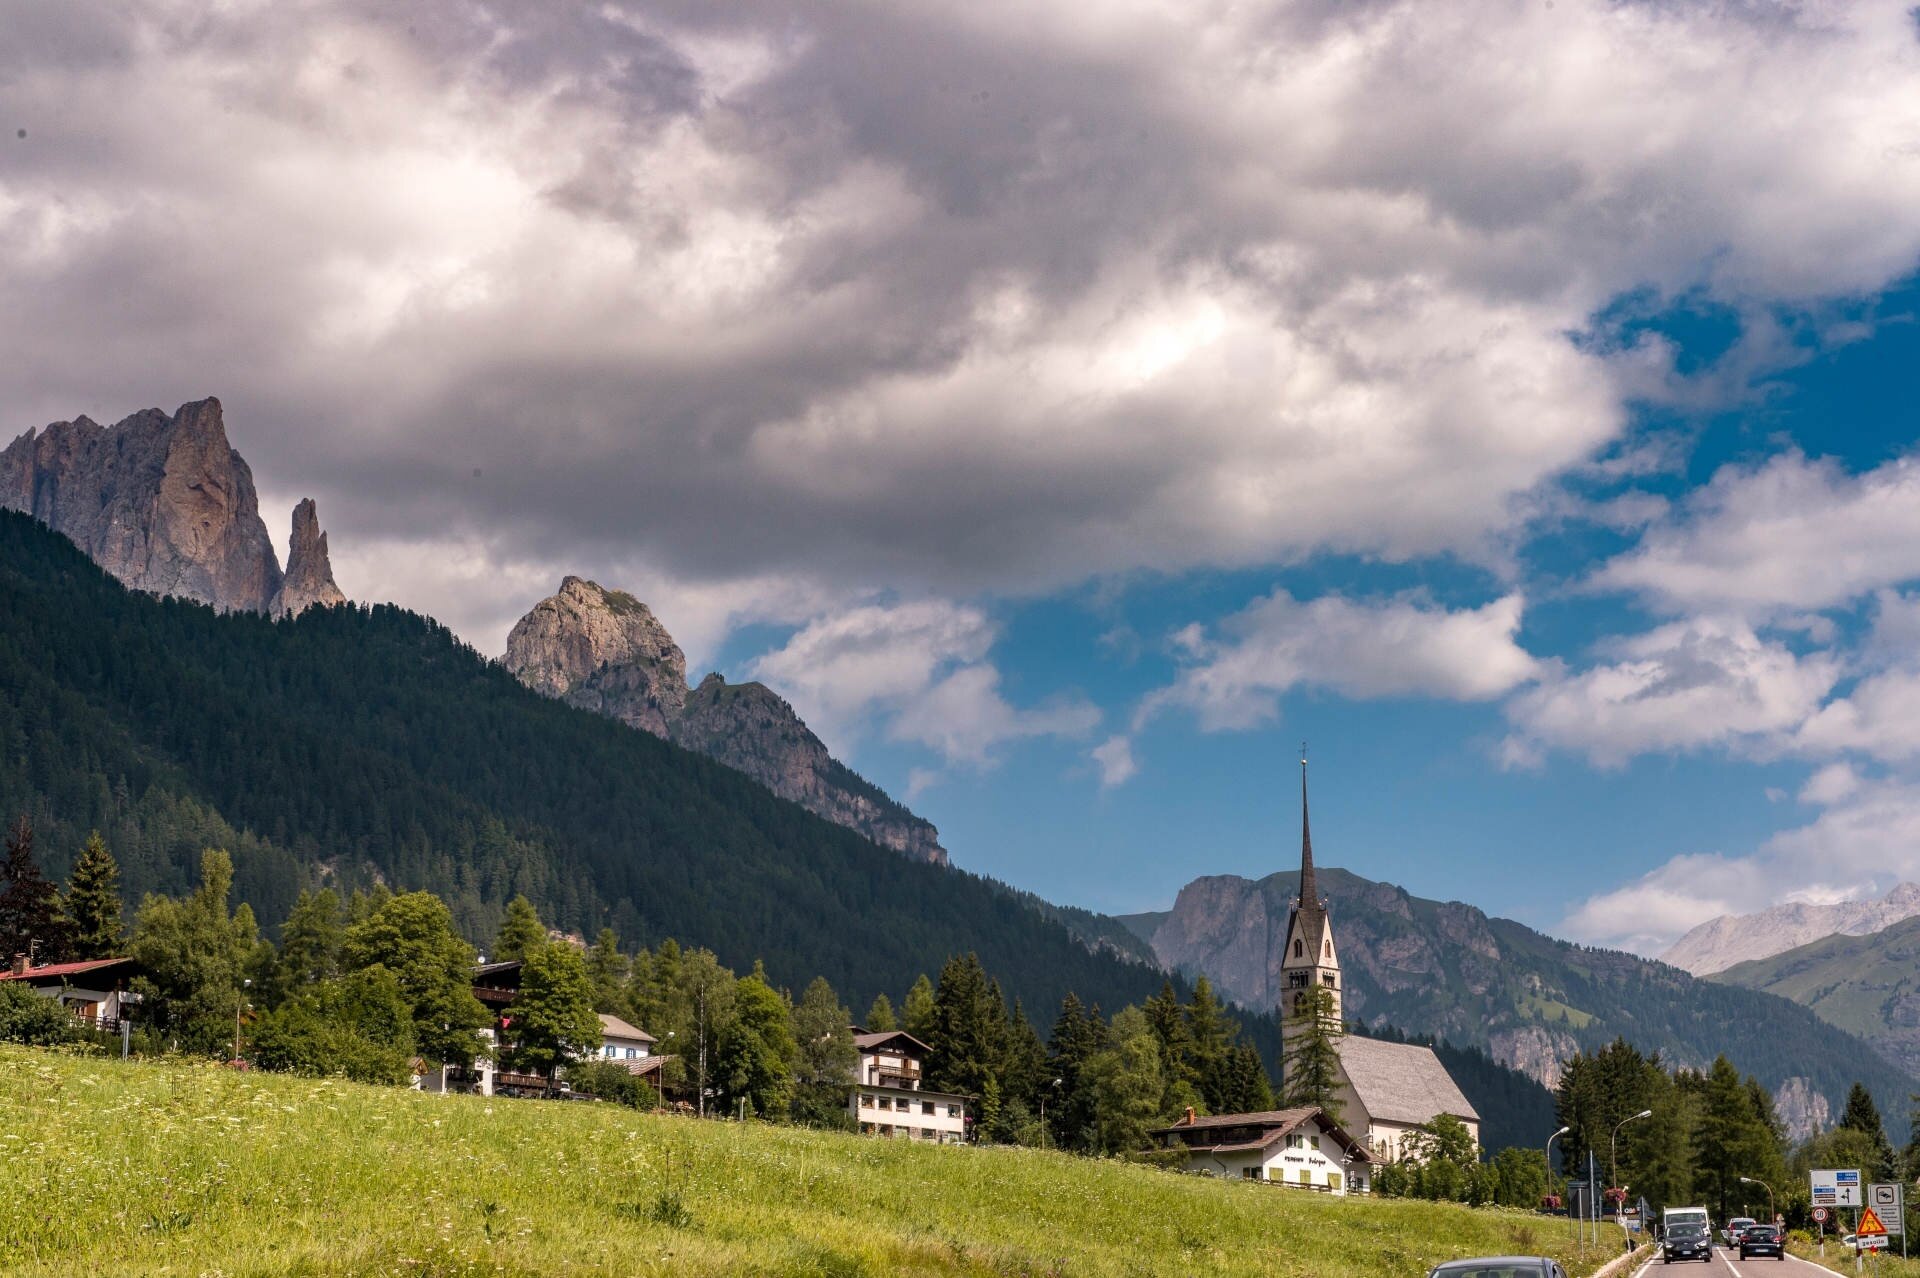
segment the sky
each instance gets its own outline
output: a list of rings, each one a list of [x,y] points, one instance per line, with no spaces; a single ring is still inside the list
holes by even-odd
[[[956,863],[1060,900],[1115,912],[1162,908],[1197,874],[1263,874],[1297,864],[1297,750],[1310,742],[1319,859],[1587,942],[1653,952],[1718,913],[1875,894],[1920,873],[1920,25],[1905,1],[1107,0],[1061,6],[665,1],[633,3],[0,0],[0,433],[219,395],[278,538],[295,499],[315,496],[344,590],[435,614],[485,653],[568,572],[638,593],[704,669],[775,686],[844,759],[937,823]]]

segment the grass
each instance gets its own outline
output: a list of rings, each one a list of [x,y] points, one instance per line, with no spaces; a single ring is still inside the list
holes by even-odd
[[[1862,1256],[1861,1273],[1879,1278],[1920,1278],[1920,1257],[1904,1260],[1899,1253],[1899,1240],[1897,1236],[1891,1240],[1891,1250],[1878,1253],[1867,1253]],[[1851,1276],[1855,1271],[1853,1254],[1839,1244],[1833,1235],[1827,1237],[1825,1258],[1820,1256],[1816,1247],[1807,1244],[1793,1243],[1788,1247],[1791,1254],[1840,1274]]]
[[[0,1196],[0,1271],[23,1276],[128,1273],[236,1278],[271,1275],[814,1275],[824,1278],[905,1275],[1112,1276],[1224,1273],[1336,1278],[1420,1275],[1441,1258],[1515,1251],[1554,1254],[1581,1276],[1617,1253],[1617,1246],[1573,1249],[1563,1223],[1524,1213],[1405,1201],[1342,1199],[1028,1150],[937,1147],[778,1127],[642,1115],[616,1106],[433,1096],[170,1061],[124,1062],[0,1046],[0,1157],[10,1192]]]

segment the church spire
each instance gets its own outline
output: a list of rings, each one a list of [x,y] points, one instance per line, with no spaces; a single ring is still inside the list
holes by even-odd
[[[1321,905],[1313,861],[1308,807],[1306,747],[1303,741],[1301,754],[1302,828],[1302,854],[1299,893],[1300,908],[1310,912],[1319,910]]]

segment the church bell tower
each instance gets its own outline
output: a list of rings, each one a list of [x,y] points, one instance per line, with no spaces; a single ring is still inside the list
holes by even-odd
[[[1337,1026],[1342,1020],[1342,992],[1340,968],[1325,904],[1318,894],[1310,834],[1305,749],[1301,756],[1302,842],[1299,894],[1290,915],[1281,966],[1282,987],[1280,1005],[1283,1041],[1289,1041],[1309,1023],[1310,1011],[1306,996],[1314,989],[1325,989],[1331,996],[1330,1017]]]

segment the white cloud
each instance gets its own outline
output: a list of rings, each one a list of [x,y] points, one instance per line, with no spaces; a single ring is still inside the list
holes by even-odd
[[[1219,623],[1219,639],[1189,625],[1175,637],[1191,660],[1174,684],[1151,695],[1141,708],[1141,721],[1170,705],[1193,709],[1207,730],[1249,728],[1276,716],[1280,695],[1301,684],[1329,688],[1354,697],[1422,696],[1468,701],[1492,699],[1537,675],[1540,664],[1515,643],[1524,604],[1520,595],[1508,595],[1476,609],[1448,610],[1415,597],[1363,601],[1330,594],[1303,604],[1280,590]]]
[[[1557,673],[1515,696],[1505,707],[1521,741],[1512,748],[1516,758],[1540,746],[1579,751],[1602,766],[1617,766],[1634,755],[1650,751],[1685,751],[1709,747],[1779,751],[1789,735],[1813,715],[1841,675],[1840,662],[1829,654],[1798,655],[1779,641],[1763,638],[1742,620],[1723,618],[1696,618],[1666,625],[1611,645],[1616,659],[1572,674]]]
[[[1736,611],[1751,617],[1844,604],[1871,591],[1920,576],[1920,460],[1904,456],[1861,474],[1848,474],[1837,462],[1790,452],[1753,466],[1726,466],[1685,503],[1676,518],[1650,531],[1636,548],[1609,562],[1595,578],[1597,586],[1633,590],[1674,611]]]
[[[1097,727],[1099,711],[1079,697],[1061,697],[1035,707],[1016,708],[1002,696],[1000,672],[985,660],[998,634],[990,619],[978,609],[939,599],[887,605],[864,605],[813,619],[780,647],[754,660],[750,672],[781,691],[822,738],[850,740],[877,726],[890,739],[924,745],[951,763],[986,766],[995,748],[1009,741],[1040,736],[1079,737]]]
[[[1138,766],[1133,753],[1131,737],[1124,735],[1113,735],[1090,751],[1090,756],[1098,766],[1102,788],[1113,788],[1124,784],[1137,774]]]
[[[1837,762],[1823,767],[1814,773],[1801,788],[1798,797],[1801,802],[1826,806],[1845,800],[1859,791],[1863,782],[1851,765],[1845,762]]]
[[[1776,834],[1750,855],[1693,854],[1676,857],[1621,888],[1593,896],[1569,913],[1559,930],[1573,939],[1657,954],[1691,927],[1722,914],[1752,912],[1789,901],[1827,902],[1876,896],[1897,883],[1920,877],[1920,787],[1908,780],[1861,785],[1826,808],[1814,822]]]

